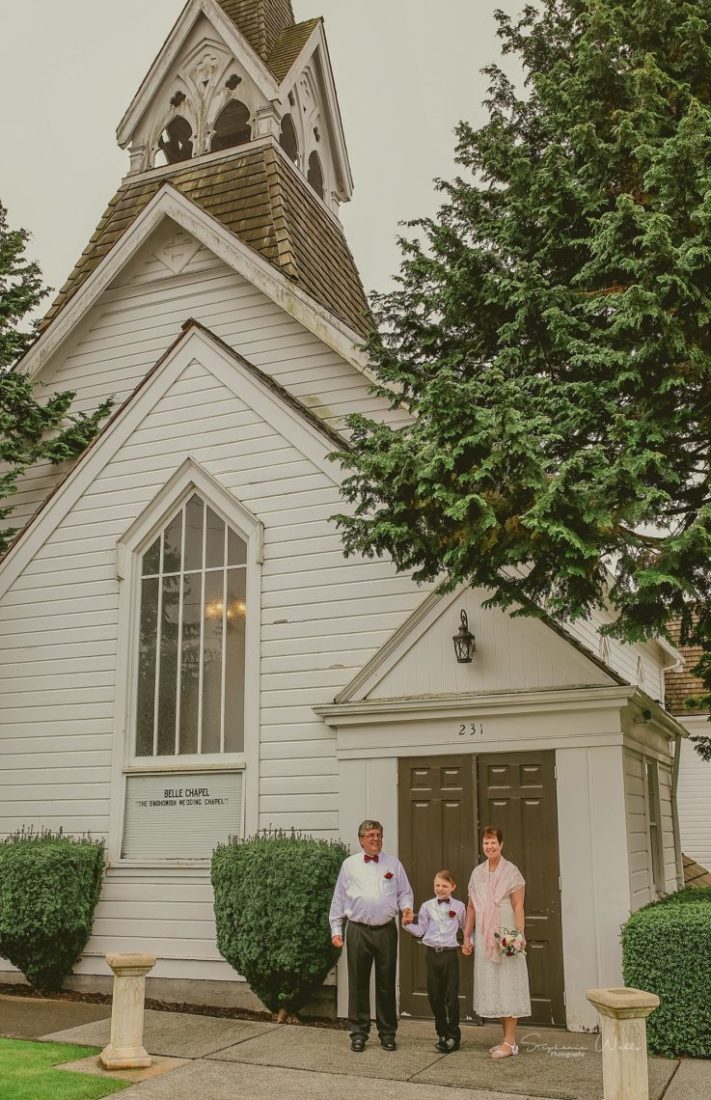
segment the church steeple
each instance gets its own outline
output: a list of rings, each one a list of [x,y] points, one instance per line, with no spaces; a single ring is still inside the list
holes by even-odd
[[[118,126],[118,141],[131,155],[130,169],[84,252],[42,323],[48,328],[149,206],[153,217],[163,208],[173,211],[167,217],[180,221],[192,203],[199,217],[211,219],[216,233],[229,234],[281,277],[280,301],[289,301],[293,290],[355,338],[367,335],[373,326],[360,278],[337,217],[338,206],[352,195],[352,181],[322,19],[295,24],[290,0],[189,0]]]
[[[291,0],[189,0],[119,126],[118,142],[131,153],[130,176],[272,140],[279,145],[292,165],[333,212],[352,195],[352,180],[322,21],[318,19],[295,23]]]
[[[263,61],[267,62],[282,32],[287,28],[295,26],[295,20],[291,0],[216,0],[223,11],[235,24],[246,38]]]

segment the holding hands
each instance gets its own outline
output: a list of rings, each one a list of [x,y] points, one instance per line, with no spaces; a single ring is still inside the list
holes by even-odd
[[[462,951],[463,955],[468,956],[473,953],[473,946],[471,942],[466,939],[462,946]]]

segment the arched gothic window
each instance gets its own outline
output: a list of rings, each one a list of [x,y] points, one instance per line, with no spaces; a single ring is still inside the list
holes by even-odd
[[[247,543],[195,492],[172,517],[142,555],[138,658],[138,685],[136,709],[136,757],[158,757],[203,754],[240,753],[244,751],[244,713]]]
[[[298,163],[298,143],[296,133],[291,115],[287,114],[282,117],[279,142],[289,157],[294,163]]]
[[[249,124],[250,113],[248,108],[244,103],[233,99],[222,110],[215,121],[214,132],[211,142],[211,151],[219,151],[249,142],[251,138],[251,128]]]
[[[309,182],[321,199],[325,199],[325,190],[323,173],[320,160],[318,155],[315,151],[311,153],[309,160],[307,178]]]
[[[182,116],[176,115],[167,125],[160,135],[158,142],[158,151],[155,162],[156,166],[163,164],[172,164],[191,159],[193,151],[192,129],[188,121]]]

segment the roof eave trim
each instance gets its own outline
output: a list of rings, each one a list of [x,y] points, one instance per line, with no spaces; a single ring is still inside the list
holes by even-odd
[[[118,143],[123,149],[128,145],[135,129],[148,106],[150,100],[169,71],[189,33],[200,15],[204,14],[213,24],[264,96],[270,100],[277,97],[279,86],[274,76],[249,42],[214,0],[188,0],[161,49],[157,55],[119,124],[116,131]]]
[[[374,380],[362,347],[363,338],[354,332],[217,221],[170,185],[165,183],[70,300],[62,308],[18,365],[18,369],[34,378],[120,271],[130,260],[164,218],[169,217],[198,240],[350,364],[369,380]]]

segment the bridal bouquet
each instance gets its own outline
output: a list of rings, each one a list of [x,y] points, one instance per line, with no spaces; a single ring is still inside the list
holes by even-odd
[[[500,953],[505,956],[509,957],[521,954],[525,955],[524,938],[522,934],[516,930],[512,931],[504,929],[502,933],[493,933],[499,948]]]

